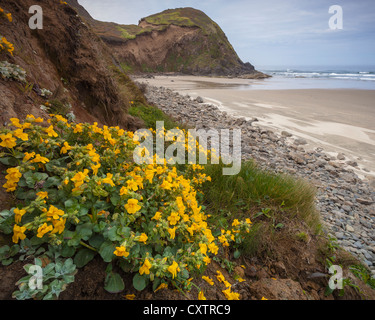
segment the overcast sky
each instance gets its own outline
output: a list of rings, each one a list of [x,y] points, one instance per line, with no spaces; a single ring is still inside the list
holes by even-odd
[[[212,19],[218,23],[241,58],[245,62],[250,62],[257,67],[278,66],[323,66],[368,65],[375,66],[375,0],[224,0],[78,0],[94,18],[103,21],[110,21],[125,24],[137,24],[140,18],[168,9],[183,7],[192,7],[203,11]],[[328,12],[331,5],[340,5],[343,10],[343,30],[330,30],[329,21],[333,15]]]

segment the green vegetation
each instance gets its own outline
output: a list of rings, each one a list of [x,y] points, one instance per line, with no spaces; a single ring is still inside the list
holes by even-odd
[[[314,234],[319,234],[321,230],[320,218],[314,204],[315,190],[311,185],[304,181],[291,176],[268,172],[257,167],[252,161],[243,162],[240,173],[235,176],[222,176],[222,165],[206,165],[206,172],[212,179],[212,183],[203,185],[207,209],[213,218],[213,223],[225,226],[235,219],[250,218],[254,224],[243,245],[244,253],[253,255],[267,246],[267,242],[273,239],[264,240],[279,230],[291,221],[296,220],[303,224]]]
[[[136,104],[129,108],[129,114],[133,116],[137,117],[143,120],[147,128],[151,128],[155,130],[156,128],[156,121],[164,121],[165,130],[169,130],[177,127],[179,125],[175,121],[156,107],[148,105]]]
[[[208,16],[201,11],[190,8],[181,8],[177,9],[169,9],[157,14],[152,15],[144,18],[146,22],[156,25],[168,25],[172,24],[185,27],[198,27],[202,29],[206,35],[218,32],[220,29]]]

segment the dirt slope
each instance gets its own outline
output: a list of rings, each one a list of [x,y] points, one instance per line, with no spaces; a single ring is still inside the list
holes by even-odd
[[[28,12],[30,6],[35,4],[35,1],[27,0],[12,1],[6,0],[1,2],[1,7],[7,12],[11,12],[13,19],[12,23],[1,18],[0,32],[7,40],[14,44],[15,49],[14,56],[4,54],[0,55],[0,61],[6,61],[21,66],[27,73],[27,82],[22,84],[15,81],[11,81],[0,78],[0,122],[2,126],[9,118],[17,116],[21,118],[30,113],[36,116],[48,116],[39,109],[44,100],[40,96],[40,89],[49,89],[53,94],[52,98],[63,103],[70,103],[78,121],[96,122],[109,125],[119,125],[124,128],[133,129],[139,127],[140,122],[128,115],[126,111],[129,98],[120,95],[118,84],[114,78],[112,69],[118,65],[115,59],[102,41],[82,20],[77,14],[76,10],[65,4],[51,0],[42,0],[37,3],[43,10],[43,30],[31,30],[28,25],[31,16]]]

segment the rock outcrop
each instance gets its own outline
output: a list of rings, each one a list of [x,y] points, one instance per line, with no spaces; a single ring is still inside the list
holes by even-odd
[[[243,63],[235,51],[220,27],[203,12],[192,8],[169,9],[159,13],[141,19],[138,25],[123,25],[95,20],[89,14],[76,0],[68,0],[70,4],[77,9],[80,15],[92,26],[94,31],[110,46],[118,60],[122,63],[125,69],[134,72],[172,72],[185,74],[202,75],[228,76],[254,78],[264,78],[269,76],[255,70],[254,66],[249,63]]]

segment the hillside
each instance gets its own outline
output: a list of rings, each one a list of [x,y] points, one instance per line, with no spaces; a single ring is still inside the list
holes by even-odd
[[[192,8],[169,9],[159,13],[141,19],[138,25],[123,25],[95,20],[89,14],[76,0],[70,0],[69,3],[78,10],[79,14],[92,26],[94,31],[107,43],[126,70],[133,72],[176,72],[185,74],[229,76],[245,76],[255,78],[267,77],[265,75],[256,71],[253,65],[249,63],[243,63],[228,40],[221,28],[203,12]]]
[[[134,100],[134,93],[122,86],[115,75],[120,66],[101,39],[86,26],[73,8],[57,1],[47,0],[41,1],[39,5],[43,7],[44,25],[43,30],[31,30],[28,26],[29,17],[28,8],[35,3],[29,0],[3,1],[1,5],[4,10],[12,13],[12,22],[2,19],[0,26],[0,34],[15,45],[13,55],[1,53],[1,59],[18,66],[25,71],[26,77],[20,81],[10,81],[15,79],[5,77],[5,80],[0,80],[0,120],[1,126],[14,116],[23,119],[28,113],[37,116],[48,116],[48,111],[53,111],[59,113],[73,111],[78,121],[87,121],[110,125],[118,125],[124,128],[135,129],[141,125],[140,121],[128,115],[127,110],[130,100]],[[48,100],[41,93],[42,88],[47,90],[51,93],[52,109],[43,111],[40,107]],[[129,87],[132,81],[127,79]]]

